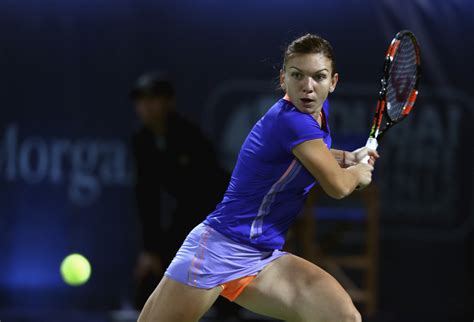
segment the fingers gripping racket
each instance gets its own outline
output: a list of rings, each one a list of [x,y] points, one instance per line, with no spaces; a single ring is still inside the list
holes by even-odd
[[[403,120],[412,110],[418,94],[418,83],[421,72],[420,61],[420,51],[417,40],[414,34],[406,29],[397,33],[389,47],[385,59],[378,101],[372,125],[366,147],[376,150],[382,138],[389,128]],[[361,161],[368,164],[369,155]]]

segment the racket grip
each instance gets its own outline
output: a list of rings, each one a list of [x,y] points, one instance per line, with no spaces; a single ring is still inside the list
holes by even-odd
[[[377,139],[373,138],[368,138],[368,139],[365,146],[370,149],[373,150],[377,150],[378,144]],[[366,156],[361,162],[367,164],[370,158],[370,156]]]

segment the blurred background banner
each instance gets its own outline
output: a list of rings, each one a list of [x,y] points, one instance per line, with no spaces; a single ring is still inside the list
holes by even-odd
[[[399,30],[410,29],[417,36],[422,52],[422,77],[419,97],[411,117],[388,134],[382,145],[375,179],[381,190],[380,283],[380,309],[389,321],[446,321],[461,321],[468,316],[472,321],[473,283],[474,172],[472,168],[474,105],[472,80],[474,49],[474,2],[470,0],[432,0],[238,1],[185,0],[179,1],[124,0],[110,1],[0,0],[0,311],[27,307],[111,310],[118,308],[129,299],[132,271],[139,244],[133,192],[133,175],[130,151],[130,137],[138,122],[127,93],[137,76],[147,70],[168,70],[176,85],[178,110],[201,127],[214,143],[223,166],[231,170],[242,141],[254,123],[282,95],[277,89],[283,50],[292,39],[308,32],[317,33],[331,41],[336,53],[337,67],[340,75],[338,88],[330,98],[330,120],[334,146],[350,150],[365,144],[376,101],[384,55],[390,41]],[[92,279],[83,286],[73,289],[63,284],[59,272],[60,261],[71,252],[82,252],[92,263]]]

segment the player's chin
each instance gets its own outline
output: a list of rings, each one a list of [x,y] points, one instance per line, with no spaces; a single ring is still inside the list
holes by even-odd
[[[307,104],[298,104],[297,106],[298,110],[299,110],[304,113],[311,114],[312,114],[316,113],[317,109],[317,105],[313,102],[309,103],[311,104],[305,103]]]

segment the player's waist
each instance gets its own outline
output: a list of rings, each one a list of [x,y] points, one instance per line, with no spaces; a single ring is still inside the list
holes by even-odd
[[[242,244],[253,247],[259,250],[268,251],[282,248],[284,241],[284,237],[288,229],[287,225],[277,225],[273,224],[267,227],[264,227],[261,235],[256,238],[251,238],[251,232],[252,220],[242,224],[240,220],[241,225],[237,226],[233,223],[220,220],[214,217],[207,217],[203,223],[210,226],[217,231],[228,238],[236,242],[242,243]],[[267,229],[271,226],[272,230]]]

